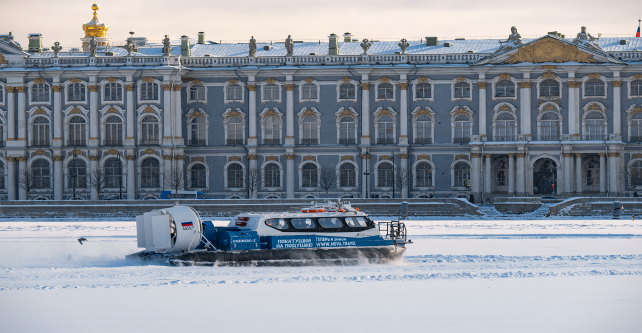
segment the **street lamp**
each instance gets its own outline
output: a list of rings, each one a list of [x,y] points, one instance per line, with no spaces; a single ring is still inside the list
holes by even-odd
[[[370,176],[369,168],[369,164],[370,156],[369,152],[367,152],[365,153],[366,159],[366,171],[365,169],[363,173],[366,177],[366,184],[363,185],[365,185],[366,193],[366,199],[369,198],[368,193],[368,183],[369,185],[368,178],[369,174]]]

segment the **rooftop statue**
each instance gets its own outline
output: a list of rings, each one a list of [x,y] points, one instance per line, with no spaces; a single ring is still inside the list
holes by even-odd
[[[96,40],[94,36],[92,36],[90,41],[89,44],[89,49],[90,55],[95,57],[96,56],[97,48],[97,44]]]
[[[366,38],[364,39],[363,39],[361,44],[360,45],[364,51],[363,53],[364,55],[368,54],[368,49],[371,47],[372,43]]]
[[[124,48],[127,50],[128,54],[127,56],[131,56],[132,51],[135,49],[135,46],[132,41],[130,37],[128,40],[127,38],[127,43]]]
[[[406,54],[406,50],[410,45],[404,37],[398,45],[401,48],[402,52],[400,53],[405,54]]]
[[[51,47],[51,49],[54,53],[54,57],[57,58],[59,57],[59,53],[62,49],[59,42],[55,42],[53,47]]]
[[[598,33],[598,37],[596,38],[591,35],[591,34],[586,32],[586,27],[582,26],[580,31],[577,35],[573,42],[575,44],[581,45],[597,51],[602,51],[603,53],[603,49],[596,43],[599,38],[601,37],[601,33]]]
[[[170,40],[167,34],[165,37],[162,42],[164,46],[163,45],[162,51],[163,55],[170,55],[171,53],[171,49]]]
[[[516,26],[512,26],[511,29],[511,33],[508,38],[507,40],[499,40],[501,47],[495,51],[495,53],[511,49],[522,44],[522,39],[521,35],[517,32]]]
[[[253,36],[251,36],[251,38],[249,42],[249,56],[254,57],[256,56],[257,46],[256,40],[255,40]]]
[[[293,56],[293,42],[291,38],[291,35],[288,35],[288,37],[285,41],[285,47],[287,51],[287,55],[291,56],[292,54]]]

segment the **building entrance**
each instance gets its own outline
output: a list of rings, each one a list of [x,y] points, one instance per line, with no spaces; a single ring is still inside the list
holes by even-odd
[[[557,166],[554,160],[546,158],[538,160],[534,165],[533,172],[533,194],[552,194],[556,193],[557,179]]]

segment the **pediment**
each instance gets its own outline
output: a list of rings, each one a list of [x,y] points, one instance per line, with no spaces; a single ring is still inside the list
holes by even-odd
[[[496,65],[526,63],[563,63],[567,62],[584,63],[610,63],[623,64],[623,62],[611,56],[606,53],[593,50],[581,45],[576,45],[566,40],[548,35],[505,51],[501,51],[491,55],[473,64],[474,65]]]

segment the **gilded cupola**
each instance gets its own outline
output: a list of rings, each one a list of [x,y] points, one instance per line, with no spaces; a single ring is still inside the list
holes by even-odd
[[[83,25],[83,29],[85,33],[85,37],[106,37],[107,30],[109,29],[109,25],[99,22],[97,12],[100,7],[96,4],[92,4],[92,10],[94,11],[93,15],[93,19],[89,22]]]

